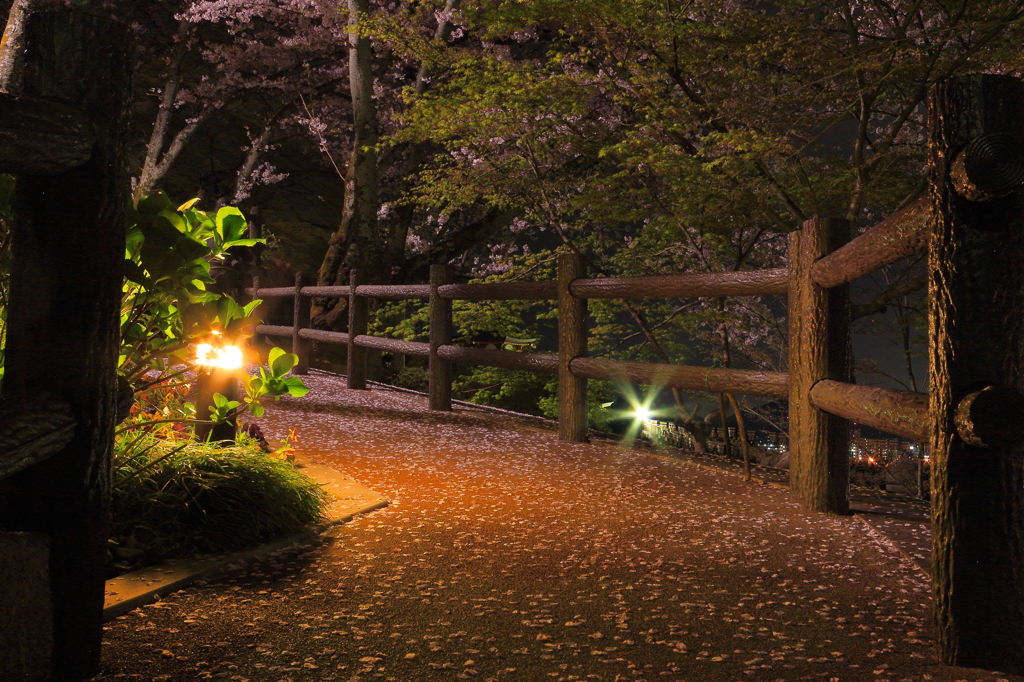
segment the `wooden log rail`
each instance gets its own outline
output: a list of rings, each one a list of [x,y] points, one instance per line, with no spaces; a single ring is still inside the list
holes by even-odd
[[[299,289],[302,296],[326,298],[346,298],[350,296],[351,290],[351,286],[346,285],[342,286],[306,286]]]
[[[557,299],[557,286],[556,282],[536,281],[485,283],[449,284],[438,286],[438,294],[441,298],[451,300],[472,300],[476,301],[491,300],[552,300]]]
[[[357,296],[368,298],[395,300],[412,299],[420,299],[425,300],[429,298],[430,293],[430,289],[429,285],[361,285],[357,287],[355,292]]]
[[[302,286],[297,289],[293,287],[279,287],[254,289],[250,287],[245,289],[245,293],[255,298],[268,298],[291,297],[295,296],[297,291],[302,297],[342,298],[350,296],[352,291],[351,286]],[[429,295],[429,285],[358,285],[355,291],[357,296],[365,298],[387,299],[392,300],[415,299],[427,299]]]
[[[815,383],[809,394],[811,404],[816,408],[858,423],[867,425],[898,436],[919,441],[927,441],[929,437],[929,399],[927,394],[905,391],[891,390],[824,379]]]
[[[453,284],[450,272],[441,266],[432,267],[431,285],[361,285],[359,273],[353,271],[349,286],[303,286],[299,276],[294,287],[247,288],[245,292],[254,298],[295,298],[293,326],[257,325],[256,333],[272,337],[292,337],[292,350],[301,356],[296,370],[304,374],[308,341],[348,346],[348,388],[365,389],[365,353],[367,349],[430,358],[430,399],[432,409],[450,410],[451,364],[455,363],[559,374],[562,423],[560,434],[565,440],[586,440],[587,424],[586,383],[589,378],[712,392],[721,391],[778,398],[788,396],[787,374],[746,370],[676,366],[586,358],[586,301],[591,298],[619,299],[634,298],[703,297],[787,294],[790,286],[789,268],[763,270],[630,278],[587,278],[583,261],[577,255],[561,258],[558,281]],[[451,300],[553,300],[559,300],[559,354],[525,353],[454,346],[451,342]],[[415,299],[431,301],[431,339],[428,344],[367,335],[366,301],[370,298],[397,300]],[[300,320],[311,297],[350,298],[349,333],[302,328]]]
[[[323,330],[309,329],[299,329],[299,337],[314,341],[344,345],[348,344],[350,336],[347,332],[336,332]],[[259,333],[259,326],[257,330]]]
[[[767,371],[701,367],[622,361],[607,359],[577,357],[570,362],[570,369],[574,375],[586,378],[709,392],[727,392],[778,398],[788,397],[788,374]]]
[[[783,294],[788,292],[789,273],[787,268],[742,271],[625,278],[612,277],[589,279],[576,279],[569,286],[570,293],[577,298],[596,299],[679,298],[696,297],[716,297]]]
[[[261,288],[257,289],[249,288],[245,288],[245,293],[253,297],[262,299],[271,298],[291,297],[295,296],[296,290],[294,287],[277,287],[275,288]]]
[[[438,347],[438,355],[451,362],[458,362],[471,365],[495,367],[516,370],[523,370],[554,374],[558,374],[558,354],[544,353],[525,353],[488,349],[483,349],[446,345]]]
[[[291,337],[293,334],[293,328],[289,326],[273,325],[257,325],[255,329],[255,333],[267,336],[280,337]],[[300,330],[300,333],[307,330]]]
[[[359,335],[355,337],[354,342],[359,347],[413,356],[428,357],[430,346],[428,343],[407,341],[367,335]]]
[[[621,299],[711,297],[755,295],[782,295],[788,293],[788,268],[626,278],[611,277],[601,278],[577,278],[570,283],[570,294],[579,299]],[[557,281],[525,281],[520,282],[446,284],[438,287],[438,297],[447,300],[554,300],[558,298]],[[429,298],[430,285],[358,285],[356,295],[361,297],[393,300]],[[304,286],[299,289],[299,294],[308,297],[339,298],[350,296],[351,286]],[[291,297],[297,293],[294,287],[261,288],[257,290],[250,287],[245,289],[245,293],[255,298]]]
[[[826,289],[842,285],[915,253],[926,246],[932,212],[931,199],[926,195],[869,229],[856,238],[815,262],[811,269],[811,277],[816,284]]]

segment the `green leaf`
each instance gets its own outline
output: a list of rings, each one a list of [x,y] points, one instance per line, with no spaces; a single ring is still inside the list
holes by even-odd
[[[301,397],[308,393],[310,389],[304,385],[300,377],[288,377],[284,382],[290,395],[294,397]]]
[[[249,317],[257,307],[264,302],[260,299],[255,299],[243,306],[243,314],[245,317]]]
[[[266,240],[261,238],[259,239],[250,239],[241,239],[233,240],[224,245],[229,247],[238,246],[246,246],[250,247],[259,244],[265,244]]]
[[[178,212],[171,210],[160,211],[158,215],[168,221],[173,226],[174,226],[179,233],[187,233],[187,225],[185,221]]]
[[[131,260],[126,259],[123,264],[124,273],[124,277],[130,281],[145,286],[150,286],[152,281],[146,274],[142,267]]]
[[[221,243],[233,242],[243,236],[246,232],[248,228],[247,222],[241,211],[235,207],[225,206],[218,210],[214,220],[217,231],[221,238]]]
[[[155,215],[165,210],[169,210],[174,207],[166,195],[162,192],[158,192],[154,194],[143,198],[138,203],[137,210],[140,214],[149,215]]]
[[[141,221],[138,225],[144,236],[147,244],[157,247],[167,249],[174,248],[182,234],[168,218],[163,213],[152,216],[145,220]]]
[[[291,353],[285,353],[283,351],[277,357],[270,361],[270,367],[272,375],[276,378],[284,377],[298,362],[298,356]]]

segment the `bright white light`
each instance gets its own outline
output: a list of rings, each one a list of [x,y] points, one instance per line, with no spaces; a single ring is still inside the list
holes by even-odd
[[[639,421],[648,421],[650,417],[650,413],[648,409],[642,406],[635,409],[635,418]]]
[[[236,369],[241,367],[243,359],[241,349],[234,346],[227,346],[220,348],[215,348],[209,344],[203,343],[197,345],[196,350],[196,364],[224,369]]]

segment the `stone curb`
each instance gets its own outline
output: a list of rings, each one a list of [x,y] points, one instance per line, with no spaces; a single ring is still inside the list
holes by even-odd
[[[103,621],[109,621],[199,581],[213,576],[234,565],[271,555],[307,542],[333,526],[348,522],[358,515],[387,507],[390,502],[379,494],[334,470],[322,465],[300,461],[298,465],[304,473],[320,483],[333,499],[324,521],[285,538],[256,547],[227,554],[174,560],[122,575],[106,581]]]

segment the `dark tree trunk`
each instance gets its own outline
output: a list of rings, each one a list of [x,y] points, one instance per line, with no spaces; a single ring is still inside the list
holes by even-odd
[[[116,366],[118,353],[125,210],[129,195],[124,142],[131,95],[130,34],[127,27],[77,11],[39,12],[28,21],[23,93],[29,97],[48,98],[80,108],[93,122],[97,137],[91,159],[79,168],[55,175],[18,178],[6,354],[5,394],[48,391],[70,403],[78,427],[70,444],[47,460],[0,483],[0,522],[6,529],[43,533],[51,539],[50,577],[53,599],[55,679],[79,681],[95,671],[99,663],[109,509],[109,471],[117,402]]]
[[[850,382],[852,371],[849,331],[849,300],[848,285],[842,284],[827,290],[813,281],[813,264],[848,241],[848,224],[839,220],[812,219],[805,222],[802,230],[791,235],[790,250],[791,275],[789,295],[790,482],[791,490],[807,509],[835,514],[849,514],[849,421],[818,409],[810,401],[810,392],[815,383],[823,379]]]
[[[1024,118],[1024,83],[1009,77],[977,75],[942,81],[932,92],[929,103],[929,144],[932,192],[936,215],[929,243],[929,335],[934,575],[933,586],[940,659],[949,664],[1024,672],[1024,446],[995,442],[986,447],[969,444],[957,430],[957,408],[967,395],[989,385],[1001,385],[1018,392],[1024,388],[1024,203],[1020,189],[988,201],[970,201],[957,193],[950,175],[954,161],[970,140],[987,133],[1018,131]],[[1021,415],[1005,415],[1004,424],[1021,423]]]
[[[329,242],[328,249],[318,275],[318,286],[343,285],[349,269],[358,268],[366,274],[366,283],[385,283],[390,281],[390,272],[384,268],[384,254],[378,233],[379,187],[380,179],[376,147],[379,140],[377,114],[373,97],[372,45],[368,35],[359,35],[354,40],[350,38],[349,63],[353,116],[353,148],[346,173],[344,205],[341,224]],[[313,325],[321,329],[335,329],[340,326],[345,307],[338,299],[316,299],[312,309]],[[354,33],[359,31],[369,12],[369,0],[348,0],[349,26]]]

